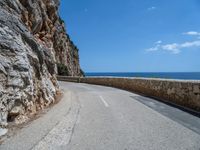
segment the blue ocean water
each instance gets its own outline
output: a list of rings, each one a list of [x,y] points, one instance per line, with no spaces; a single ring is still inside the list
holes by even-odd
[[[145,73],[143,72],[139,73],[141,72],[133,73],[135,72],[130,73],[132,72],[126,73],[128,72],[122,72],[116,73],[112,72],[114,73],[86,73],[86,76],[90,77],[95,76],[105,76],[122,77],[139,77],[152,78],[156,78],[171,79],[175,79],[192,80],[200,80],[200,72],[151,72]]]

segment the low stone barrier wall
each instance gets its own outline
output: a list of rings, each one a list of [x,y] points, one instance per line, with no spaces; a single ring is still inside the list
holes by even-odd
[[[75,77],[61,76],[57,76],[57,79],[60,81],[72,82],[76,82],[79,83],[80,81],[80,77]]]
[[[199,112],[200,112],[200,81],[180,80],[157,79],[145,78],[126,78],[104,77],[89,77],[81,78],[58,77],[58,80],[63,79],[67,79],[61,81],[70,81],[70,79],[75,79],[77,83],[78,82],[92,84],[102,85],[114,87],[130,91],[140,93],[146,96],[152,97],[182,106],[188,108],[195,110]]]

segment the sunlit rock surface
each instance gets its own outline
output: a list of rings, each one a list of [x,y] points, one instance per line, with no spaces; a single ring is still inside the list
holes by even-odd
[[[57,69],[56,68],[56,63],[60,63],[65,64],[68,68],[70,75],[75,76],[80,75],[80,71],[78,50],[71,41],[66,33],[63,21],[60,18],[58,12],[59,0],[0,0],[0,127],[6,127],[8,121],[13,121],[17,123],[20,123],[27,120],[27,114],[32,114],[54,102],[56,95],[59,90],[56,78]]]

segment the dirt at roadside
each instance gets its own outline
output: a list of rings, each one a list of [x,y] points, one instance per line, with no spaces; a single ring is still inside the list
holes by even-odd
[[[26,116],[28,117],[28,120],[25,122],[21,124],[16,124],[13,122],[9,122],[8,125],[7,130],[8,128],[8,133],[5,135],[1,137],[0,138],[0,145],[2,144],[4,140],[8,139],[16,134],[23,128],[27,126],[33,122],[35,120],[39,118],[45,114],[53,107],[58,103],[59,103],[63,96],[63,94],[60,90],[60,92],[58,92],[56,98],[55,97],[55,102],[51,104],[47,107],[46,107],[43,109],[38,111],[33,115]]]

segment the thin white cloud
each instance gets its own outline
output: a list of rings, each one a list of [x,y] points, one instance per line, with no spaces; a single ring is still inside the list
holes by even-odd
[[[179,44],[175,43],[171,44],[169,44],[161,46],[162,49],[170,52],[174,54],[176,54],[180,53]]]
[[[145,50],[149,52],[158,51],[167,51],[173,54],[179,54],[183,49],[192,48],[199,47],[200,49],[200,32],[194,31],[190,31],[188,32],[182,33],[185,35],[196,36],[197,40],[189,41],[187,41],[183,43],[177,43],[165,44],[165,46],[161,40],[160,40],[156,42],[155,41],[155,46]]]
[[[157,46],[147,49],[145,50],[149,52],[155,51],[158,51],[160,47],[159,45],[155,45]]]
[[[156,44],[154,47],[147,49],[145,50],[149,52],[152,51],[157,51],[162,50],[167,51],[173,54],[178,54],[180,53],[182,49],[189,48],[200,47],[200,40],[195,40],[197,41],[191,41],[178,44],[180,43],[165,44],[167,45]]]
[[[180,45],[181,48],[185,48],[196,47],[200,47],[200,40],[196,40],[198,41],[186,42]]]
[[[160,40],[156,42],[154,43],[156,44],[161,44],[163,42]]]
[[[156,7],[154,6],[150,7],[146,10],[151,11],[156,9]]]
[[[146,49],[146,51],[150,51],[148,52],[153,51],[158,51],[161,45],[159,45],[163,42],[160,40],[156,42],[155,43],[156,46],[152,47],[153,48]]]
[[[182,49],[191,48],[199,47],[200,49],[200,32],[194,31],[191,31],[183,33],[185,35],[195,36],[196,38],[196,40],[183,42],[184,43],[177,43],[165,44],[165,46],[161,40],[155,42],[155,46],[145,50],[148,52],[159,51],[167,51],[173,54],[178,54],[180,53]]]
[[[190,31],[182,34],[187,35],[196,36],[200,36],[200,32],[194,31]]]

